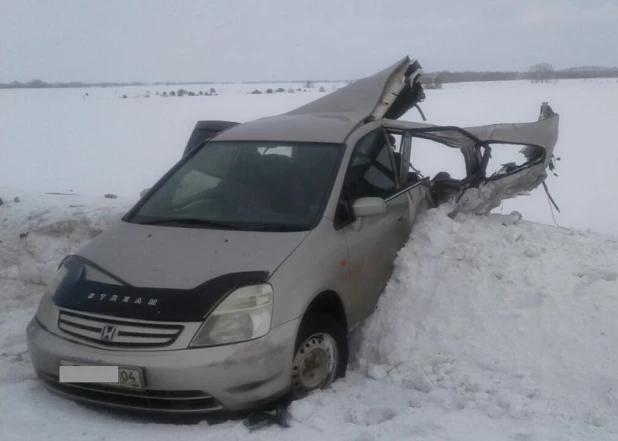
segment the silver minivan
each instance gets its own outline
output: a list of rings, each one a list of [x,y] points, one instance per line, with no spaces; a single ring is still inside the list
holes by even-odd
[[[461,129],[397,120],[424,99],[420,65],[406,57],[381,72],[355,82],[285,114],[229,126],[192,149],[148,191],[122,219],[75,254],[65,257],[26,331],[32,364],[43,384],[52,391],[75,400],[124,409],[196,413],[244,410],[282,399],[300,398],[345,375],[348,361],[348,332],[375,309],[378,299],[390,277],[398,250],[405,244],[420,212],[443,202],[452,202],[455,211],[482,212],[493,208],[503,198],[531,189],[543,182],[557,136],[557,115],[544,103],[538,122]],[[461,151],[467,177],[458,181],[444,172],[429,179],[409,164],[412,138],[423,138]],[[493,143],[518,142],[527,147],[526,162],[485,177],[486,156]],[[105,381],[86,376],[101,371],[68,369],[112,367],[117,374]],[[82,377],[70,379],[67,372],[82,372]]]

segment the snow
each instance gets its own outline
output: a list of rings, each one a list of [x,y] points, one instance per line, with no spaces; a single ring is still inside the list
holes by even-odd
[[[150,186],[179,159],[196,122],[202,119],[244,121],[288,110],[322,95],[318,92],[253,95],[233,93],[204,97],[159,97],[119,99],[112,89],[75,89],[71,90],[44,89],[40,90],[0,90],[0,97],[3,103],[0,107],[0,185],[17,186],[21,189],[48,192],[75,192],[88,195],[110,193],[134,197],[143,189]],[[90,94],[85,100],[81,97],[85,93]],[[24,167],[29,171],[25,180]]]
[[[499,440],[511,441],[618,440],[618,232],[615,221],[618,209],[609,190],[615,187],[610,179],[618,159],[609,139],[618,114],[611,111],[618,88],[610,81],[567,81],[552,85],[521,83],[447,85],[444,90],[429,90],[424,110],[436,123],[471,124],[536,119],[539,103],[547,100],[562,117],[558,146],[560,178],[550,177],[550,187],[563,211],[556,218],[567,229],[554,226],[542,189],[509,202],[490,216],[459,215],[452,220],[446,206],[421,216],[408,243],[399,253],[393,274],[374,314],[352,332],[352,363],[346,379],[291,406],[291,428],[270,427],[251,433],[237,420],[186,425],[97,410],[51,395],[35,379],[26,350],[25,328],[54,269],[63,256],[74,251],[116,221],[136,201],[138,194],[178,159],[196,119],[231,119],[240,121],[286,110],[319,96],[319,92],[248,96],[245,91],[264,86],[248,85],[246,90],[213,85],[222,94],[212,97],[118,99],[111,89],[91,89],[85,101],[82,90],[1,91],[0,124],[0,265],[0,440],[165,440],[178,437],[189,440],[292,439],[297,441],[323,439],[359,441],[389,440]],[[114,200],[103,196],[108,193],[119,194]]]
[[[491,417],[506,414],[516,419],[537,414],[609,421],[618,416],[615,403],[618,398],[617,354],[618,315],[618,239],[519,221],[519,215],[482,217],[460,216],[453,221],[447,215],[448,206],[425,215],[410,238],[410,243],[399,255],[396,270],[380,301],[379,308],[362,329],[361,366],[368,364],[370,376],[378,370],[385,381],[424,392],[425,399],[448,408],[475,408]]]

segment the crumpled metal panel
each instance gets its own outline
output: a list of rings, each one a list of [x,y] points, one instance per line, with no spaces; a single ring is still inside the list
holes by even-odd
[[[442,126],[413,122],[385,120],[385,127],[408,131],[415,137],[427,139],[461,150],[466,162],[469,180],[463,181],[461,191],[453,195],[450,201],[455,207],[454,212],[462,212],[485,214],[499,206],[502,200],[525,194],[543,184],[547,176],[547,170],[553,159],[553,155],[559,132],[559,115],[555,113],[547,103],[542,103],[540,111],[539,120],[535,122],[495,124],[462,128]],[[482,146],[487,144],[491,149],[491,144],[516,144],[525,146],[521,151],[528,161],[518,167],[511,164],[505,165],[502,169],[487,178],[482,167]]]

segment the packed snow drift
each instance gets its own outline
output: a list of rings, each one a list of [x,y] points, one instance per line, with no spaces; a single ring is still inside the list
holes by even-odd
[[[494,214],[484,217],[459,216],[454,221],[447,216],[446,206],[425,215],[399,256],[396,271],[380,301],[378,310],[362,328],[361,363],[370,377],[411,388],[414,400],[434,402],[447,409],[475,408],[494,419],[503,415],[518,419],[540,414],[569,418],[574,417],[601,424],[612,422],[618,415],[618,351],[618,320],[618,240],[520,221],[521,215],[515,212],[507,216]]]

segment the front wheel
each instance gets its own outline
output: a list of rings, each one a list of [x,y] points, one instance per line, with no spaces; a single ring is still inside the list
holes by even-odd
[[[292,368],[292,379],[291,390],[292,398],[302,398],[315,390],[328,388],[334,380],[345,375],[348,357],[347,336],[346,330],[339,322],[329,315],[317,315],[305,318],[301,324],[298,334]]]

